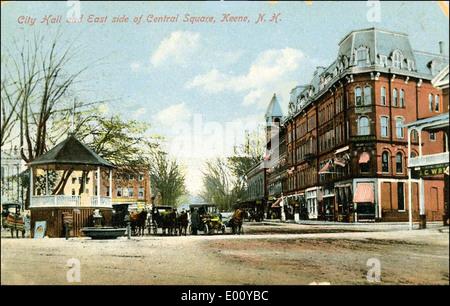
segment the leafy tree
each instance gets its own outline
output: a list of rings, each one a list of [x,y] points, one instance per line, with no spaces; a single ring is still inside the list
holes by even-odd
[[[187,193],[185,185],[185,176],[184,171],[175,159],[170,159],[166,152],[159,151],[153,154],[152,157],[149,168],[150,172],[150,177],[152,188],[154,188],[160,193],[162,200],[162,204],[165,206],[177,206],[179,198]]]
[[[203,180],[204,190],[200,195],[204,201],[217,204],[221,210],[229,210],[233,209],[236,203],[245,197],[245,172],[263,159],[264,149],[264,135],[257,131],[251,133],[246,133],[246,139],[245,143],[234,147],[234,156],[225,159],[217,158],[214,160],[210,160],[205,163],[205,170],[203,173]]]

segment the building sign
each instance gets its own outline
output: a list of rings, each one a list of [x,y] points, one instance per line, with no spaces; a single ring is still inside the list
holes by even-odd
[[[377,136],[371,135],[365,135],[361,136],[355,136],[351,137],[351,141],[354,142],[362,142],[375,141],[376,137]]]
[[[421,177],[436,175],[444,174],[448,173],[448,164],[441,164],[437,165],[422,166],[417,171],[417,168],[412,171],[412,176],[416,178]]]

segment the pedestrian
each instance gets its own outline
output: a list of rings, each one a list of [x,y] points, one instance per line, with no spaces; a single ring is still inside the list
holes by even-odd
[[[197,235],[197,232],[200,226],[201,220],[200,221],[200,216],[197,210],[198,209],[194,209],[192,213],[191,214],[191,230],[193,235]]]

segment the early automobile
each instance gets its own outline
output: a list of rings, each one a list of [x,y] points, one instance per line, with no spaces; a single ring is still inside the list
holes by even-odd
[[[217,204],[196,204],[194,205],[190,205],[190,211],[192,212],[196,209],[200,217],[201,222],[198,230],[202,231],[205,235],[208,234],[219,233],[224,234],[226,230],[226,225],[222,221],[222,216],[219,211]]]

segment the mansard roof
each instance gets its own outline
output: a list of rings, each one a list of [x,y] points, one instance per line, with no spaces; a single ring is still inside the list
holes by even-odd
[[[350,74],[374,71],[383,72],[387,72],[392,71],[392,73],[430,80],[437,76],[449,64],[449,57],[445,55],[413,50],[407,34],[375,28],[364,29],[352,31],[345,36],[339,43],[338,55],[336,60],[331,63],[328,67],[317,67],[309,84],[295,87],[291,92],[288,118],[312,102],[317,95],[323,93],[326,88],[346,74]],[[365,51],[366,57],[366,61],[363,66],[358,67],[358,51]],[[297,103],[305,97],[305,103],[299,104]],[[400,61],[400,64],[394,63],[394,59]]]

